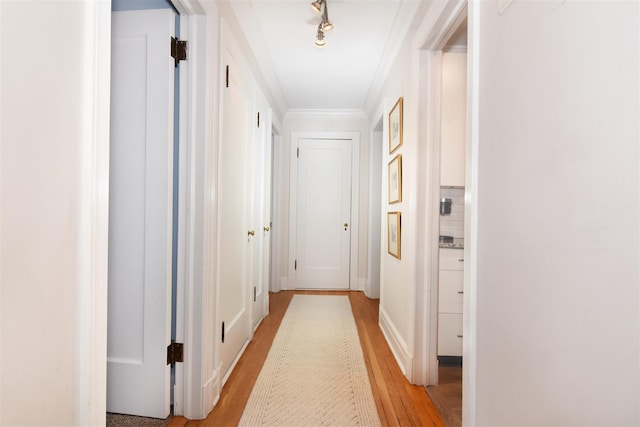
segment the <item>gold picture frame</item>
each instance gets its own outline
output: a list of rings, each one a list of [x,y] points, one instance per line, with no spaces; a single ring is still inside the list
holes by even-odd
[[[393,108],[391,110],[389,114],[389,154],[391,154],[403,144],[403,98],[399,97]]]
[[[388,167],[388,200],[389,204],[398,203],[402,201],[402,155],[398,154],[389,162]]]
[[[401,212],[388,212],[388,253],[398,259],[401,259]]]

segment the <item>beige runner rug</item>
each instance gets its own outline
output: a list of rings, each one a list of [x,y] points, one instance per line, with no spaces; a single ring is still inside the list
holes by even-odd
[[[239,426],[379,426],[380,422],[373,396],[355,323],[347,296],[294,295],[280,326],[266,360],[253,389],[239,424]]]

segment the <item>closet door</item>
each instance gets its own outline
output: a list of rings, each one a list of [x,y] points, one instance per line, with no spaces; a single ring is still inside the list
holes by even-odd
[[[252,230],[255,230],[255,234],[252,238],[251,259],[251,280],[252,328],[255,329],[268,311],[269,267],[271,225],[270,214],[271,182],[271,125],[268,119],[268,105],[258,100],[256,104],[255,126],[255,137],[252,149],[253,163],[253,177],[252,200],[253,204],[251,208],[252,220]]]
[[[299,146],[297,196],[296,270],[295,285],[299,289],[349,290],[351,226],[351,190],[352,162],[351,158],[352,140],[344,139],[301,138],[297,141]]]
[[[225,381],[235,360],[251,336],[250,321],[251,314],[249,289],[250,267],[249,259],[252,252],[255,229],[252,228],[250,210],[253,184],[252,173],[251,149],[253,133],[253,92],[249,80],[243,73],[230,51],[224,49],[222,57],[224,70],[221,91],[222,99],[220,124],[222,133],[219,151],[219,165],[218,188],[219,192],[218,229],[218,308],[221,375]]]
[[[173,157],[174,61],[168,53],[168,41],[174,33],[175,14],[171,9],[114,12],[112,16],[112,62],[110,168],[108,300],[107,391],[107,411],[159,418],[168,417],[170,410],[170,367],[167,363],[167,350],[171,337],[171,280]]]

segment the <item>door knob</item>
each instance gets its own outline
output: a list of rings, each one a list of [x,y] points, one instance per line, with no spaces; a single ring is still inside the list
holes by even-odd
[[[248,231],[248,235],[250,236],[254,236],[255,234],[256,233],[252,230],[250,231]]]
[[[270,231],[270,227],[265,227],[263,228],[265,232],[269,232]]]
[[[344,223],[344,228],[346,231],[348,227],[348,223]]]

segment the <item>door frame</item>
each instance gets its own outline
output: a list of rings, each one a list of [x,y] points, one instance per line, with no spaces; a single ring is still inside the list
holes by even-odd
[[[447,0],[428,13],[413,41],[415,64],[421,64],[417,72],[420,91],[419,114],[426,119],[419,129],[419,139],[425,141],[420,161],[430,173],[425,176],[425,211],[423,245],[424,282],[416,284],[416,307],[415,330],[416,350],[411,381],[415,384],[436,385],[438,380],[437,344],[438,326],[438,272],[439,250],[438,242],[439,228],[440,167],[440,125],[441,109],[440,98],[442,49],[445,43],[466,17],[468,17],[467,78],[467,131],[465,185],[465,250],[463,340],[463,425],[475,425],[476,389],[476,294],[477,200],[477,111],[478,75],[476,46],[478,41],[477,13],[474,13],[474,4],[465,0]]]
[[[358,290],[359,220],[359,179],[360,173],[359,169],[360,157],[360,133],[345,131],[292,131],[290,139],[290,154],[289,219],[289,245],[287,289],[295,289],[297,285],[295,265],[297,250],[297,206],[298,172],[297,150],[300,139],[328,139],[351,140],[352,144],[351,185],[351,229],[349,275],[349,290]]]
[[[386,224],[383,228],[383,203],[385,192],[382,185],[376,186],[372,184],[376,181],[375,177],[382,178],[384,168],[383,161],[376,163],[377,156],[374,151],[380,149],[380,153],[384,158],[384,133],[385,127],[384,120],[386,116],[384,112],[384,106],[388,103],[386,97],[376,112],[371,116],[369,138],[370,138],[369,155],[369,195],[368,232],[367,277],[364,291],[367,298],[380,299],[380,284],[382,275],[381,264],[381,257],[384,256],[385,251],[382,245],[382,238],[375,243],[371,237],[377,233],[382,236],[386,229]],[[376,284],[373,283],[374,279],[373,266],[377,260],[380,267],[376,280]],[[375,204],[372,196],[376,191],[380,197],[380,203]],[[377,134],[380,134],[380,147],[376,142]]]
[[[188,41],[188,59],[180,63],[179,138],[179,174],[177,272],[176,317],[176,341],[184,343],[184,363],[176,364],[173,409],[174,415],[182,415],[188,418],[204,418],[213,407],[212,400],[204,397],[213,395],[213,384],[207,381],[205,372],[202,368],[203,360],[213,359],[213,342],[205,338],[207,331],[205,318],[215,310],[213,296],[206,284],[213,282],[214,265],[207,251],[213,240],[213,226],[206,222],[197,222],[201,209],[205,218],[210,217],[215,206],[203,202],[198,186],[203,186],[208,192],[211,181],[211,165],[207,151],[207,110],[214,94],[205,91],[207,64],[207,19],[198,0],[170,0],[180,15],[180,38]]]

